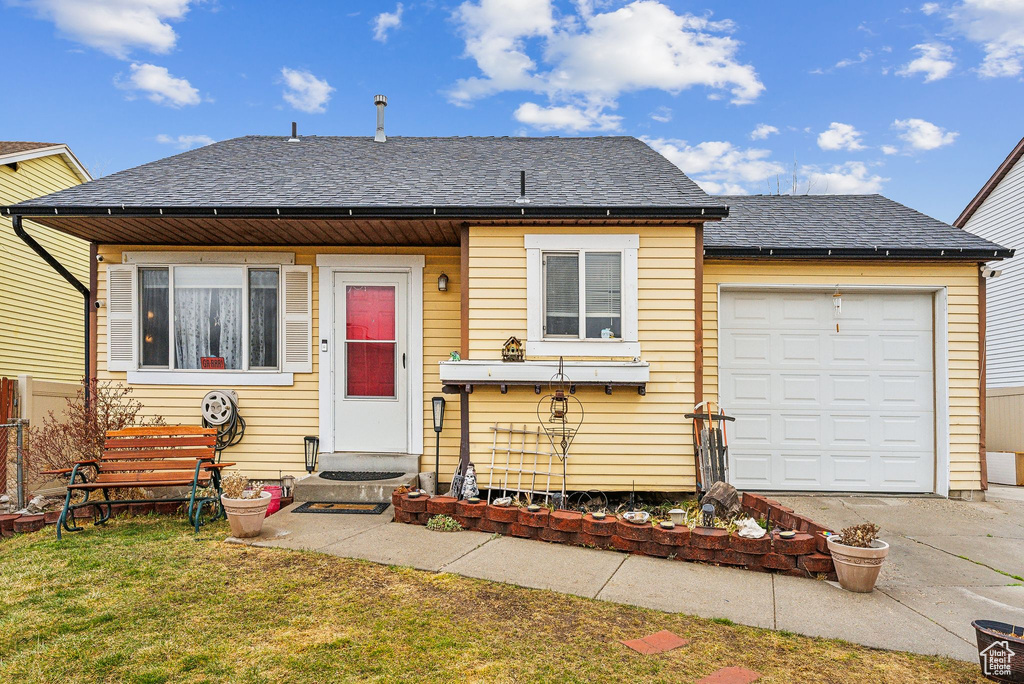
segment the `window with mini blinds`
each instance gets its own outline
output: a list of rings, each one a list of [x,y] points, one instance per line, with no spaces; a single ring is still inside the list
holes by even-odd
[[[527,256],[527,356],[584,356],[637,357],[640,353],[638,338],[638,258],[639,236],[635,234],[528,234],[523,238]]]

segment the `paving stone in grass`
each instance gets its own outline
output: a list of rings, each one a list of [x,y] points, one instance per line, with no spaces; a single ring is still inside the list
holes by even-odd
[[[675,649],[688,644],[690,640],[682,638],[670,631],[663,630],[648,636],[638,639],[627,640],[620,642],[628,647],[642,654],[646,655],[660,653]]]
[[[748,684],[760,678],[760,673],[741,667],[735,666],[720,669],[697,681],[697,684]]]

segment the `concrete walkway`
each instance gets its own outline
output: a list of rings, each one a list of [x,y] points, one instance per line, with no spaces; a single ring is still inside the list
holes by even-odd
[[[799,512],[835,529],[865,521],[878,523],[892,548],[875,592],[866,596],[845,592],[833,583],[561,545],[475,532],[439,533],[417,526],[391,522],[391,509],[378,516],[291,513],[292,507],[267,519],[261,538],[246,541],[254,546],[306,550],[550,590],[660,610],[729,619],[741,624],[846,640],[874,647],[944,655],[974,662],[977,656],[971,620],[984,617],[1024,625],[1024,583],[1003,573],[1024,576],[1024,490],[994,487],[984,504],[911,497],[801,496],[776,497]]]

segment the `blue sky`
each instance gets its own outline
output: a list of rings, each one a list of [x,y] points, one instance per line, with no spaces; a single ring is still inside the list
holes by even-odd
[[[90,170],[101,176],[214,140],[249,134],[286,134],[295,119],[301,134],[373,135],[373,94],[388,94],[387,130],[390,135],[633,135],[644,138],[711,192],[790,192],[795,165],[798,192],[878,192],[951,222],[1024,133],[1024,0],[948,0],[944,2],[736,2],[492,0],[457,2],[234,2],[224,0],[0,0],[0,24],[18,47],[8,54],[0,131],[3,139],[67,142]]]

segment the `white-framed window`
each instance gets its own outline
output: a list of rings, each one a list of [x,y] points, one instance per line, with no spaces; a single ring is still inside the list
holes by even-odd
[[[190,253],[172,254],[162,258],[151,253],[125,254],[126,264],[107,267],[107,330],[108,370],[127,370],[129,383],[164,382],[174,384],[290,384],[292,372],[312,372],[311,325],[311,267],[292,265],[293,257],[273,259],[264,253],[257,258]]]
[[[527,354],[535,356],[640,356],[638,337],[637,266],[638,235],[527,235],[524,240],[527,253],[527,289],[528,311]]]
[[[139,307],[138,345],[140,369],[204,370],[277,370],[280,365],[280,268],[271,266],[202,265],[142,266],[138,267]]]

